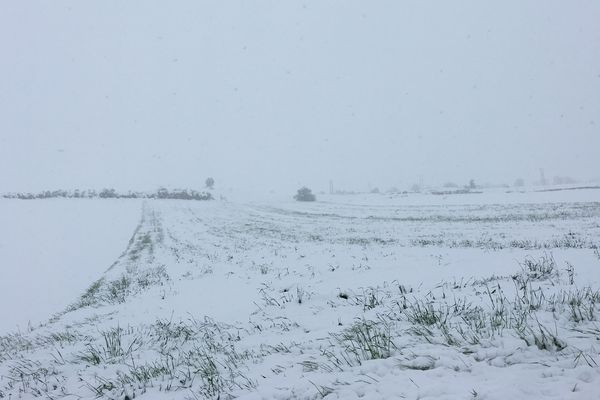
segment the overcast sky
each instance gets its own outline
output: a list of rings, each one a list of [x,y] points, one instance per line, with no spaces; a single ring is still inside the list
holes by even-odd
[[[544,167],[547,176],[568,175],[584,180],[600,176],[600,1],[585,1],[301,1],[52,1],[4,0],[0,6],[0,191],[115,187],[119,189],[153,189],[159,186],[200,188],[207,176],[213,176],[219,186],[287,190],[303,183],[321,191],[331,178],[338,188],[365,189],[370,185],[407,187],[422,178],[425,183],[482,181],[511,183],[520,176],[532,182]]]

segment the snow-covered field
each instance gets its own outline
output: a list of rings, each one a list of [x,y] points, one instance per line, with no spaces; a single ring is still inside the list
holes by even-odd
[[[226,202],[148,201],[143,204],[120,202],[110,209],[120,218],[107,248],[82,244],[85,234],[76,235],[63,257],[84,257],[94,277],[66,308],[42,326],[0,337],[0,398],[77,397],[194,399],[213,398],[274,399],[538,399],[597,399],[600,392],[600,225],[600,190],[539,193],[491,193],[447,196],[417,195],[320,196],[318,203],[279,202],[242,204]],[[67,206],[47,210],[59,221],[77,204],[75,200]],[[2,227],[3,237],[21,224],[15,217]],[[1,314],[14,312],[15,303],[2,297]],[[100,220],[101,214],[80,216],[82,223]],[[23,234],[8,241],[16,246],[28,238]],[[112,244],[118,237],[121,247],[117,252]],[[25,318],[33,310],[18,308]],[[7,262],[1,258],[3,280]],[[127,222],[137,217],[137,228]],[[65,282],[67,275],[51,278]],[[39,218],[40,226],[50,220]]]
[[[140,203],[133,201],[71,200],[23,201],[0,199],[0,335],[15,330],[26,330],[29,324],[35,325],[46,321],[53,313],[61,311],[86,289],[92,280],[97,279],[118,256],[133,233],[140,216]]]

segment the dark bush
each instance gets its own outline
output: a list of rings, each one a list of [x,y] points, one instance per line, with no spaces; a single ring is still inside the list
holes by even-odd
[[[316,196],[312,193],[311,189],[310,189],[306,187],[299,188],[297,194],[293,197],[298,201],[314,201],[316,200]]]

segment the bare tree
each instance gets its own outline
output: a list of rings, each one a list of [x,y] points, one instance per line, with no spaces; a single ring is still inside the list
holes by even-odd
[[[207,188],[212,189],[213,189],[214,185],[214,179],[211,177],[210,177],[206,179],[205,184]]]

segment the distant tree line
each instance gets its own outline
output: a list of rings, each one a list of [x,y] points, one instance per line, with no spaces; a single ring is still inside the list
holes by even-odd
[[[109,198],[122,199],[135,199],[139,198],[156,199],[202,200],[212,200],[213,196],[207,192],[201,192],[185,189],[178,189],[170,191],[164,188],[160,188],[155,192],[135,192],[129,191],[126,193],[120,193],[113,189],[106,188],[98,192],[94,190],[81,190],[67,191],[63,190],[47,191],[36,193],[8,193],[1,196],[8,199],[21,199],[25,200],[57,198],[100,198],[105,199]]]

